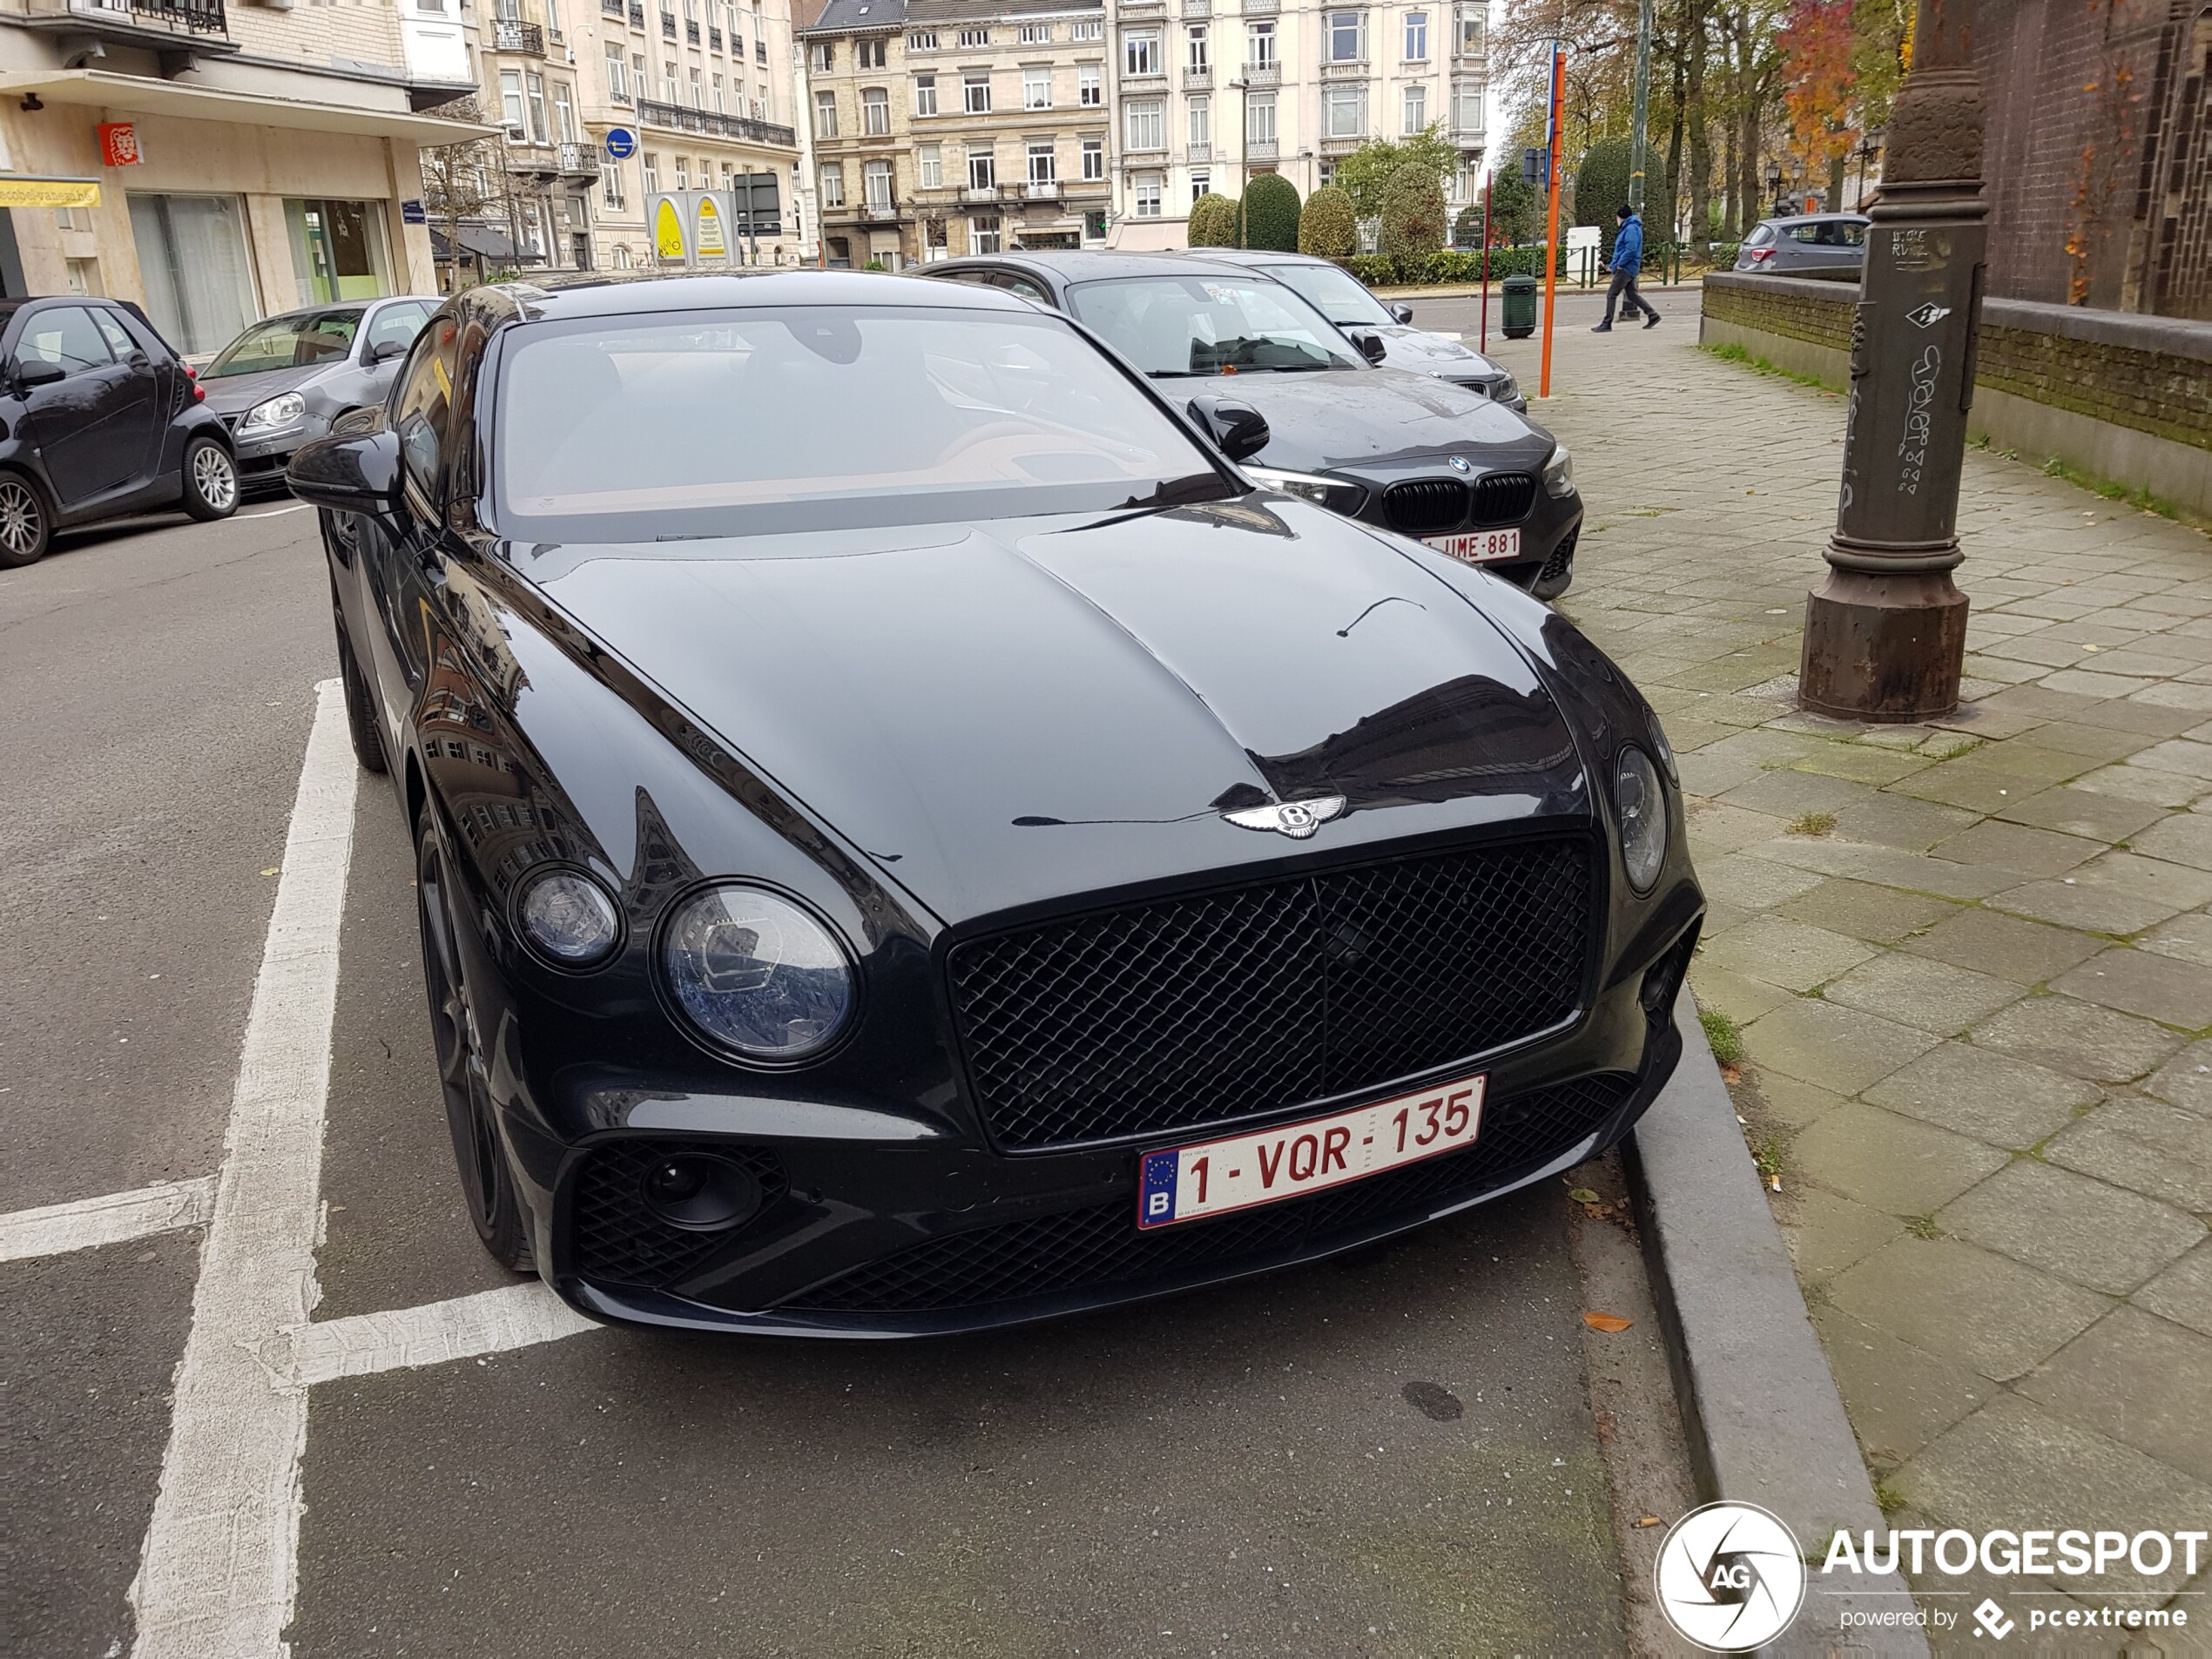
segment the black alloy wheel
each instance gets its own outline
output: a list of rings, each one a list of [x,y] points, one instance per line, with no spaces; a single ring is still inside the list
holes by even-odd
[[[236,464],[229,451],[213,438],[202,435],[187,442],[182,462],[184,509],[192,518],[204,522],[226,518],[234,512],[239,502],[239,484]]]
[[[336,637],[342,687],[351,744],[359,765],[371,773],[384,774],[388,765],[371,693],[360,668],[341,617],[336,618]]]
[[[51,522],[39,490],[29,480],[13,473],[0,474],[0,567],[18,568],[34,563],[44,556],[50,543]]]
[[[495,1120],[481,1035],[471,1008],[459,943],[459,924],[443,851],[427,806],[417,828],[418,901],[425,980],[440,1083],[464,1197],[472,1224],[488,1254],[516,1273],[534,1271],[531,1246],[511,1172]]]

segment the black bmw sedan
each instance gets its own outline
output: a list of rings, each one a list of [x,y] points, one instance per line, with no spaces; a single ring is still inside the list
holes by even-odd
[[[1378,329],[1340,328],[1295,287],[1236,264],[1191,254],[1129,254],[1099,252],[1027,252],[945,261],[927,267],[931,278],[1000,288],[1072,315],[1095,331],[1182,406],[1226,395],[1259,409],[1272,435],[1246,472],[1342,513],[1413,536],[1463,562],[1484,565],[1548,600],[1568,588],[1582,510],[1567,448],[1482,389],[1386,365],[1391,344]]]
[[[387,409],[352,416],[293,460],[293,489],[323,508],[343,682],[361,762],[387,774],[415,839],[423,962],[445,1109],[475,1226],[494,1256],[607,1320],[784,1334],[912,1335],[1014,1324],[1232,1278],[1344,1250],[1536,1182],[1612,1143],[1644,1111],[1680,1054],[1670,1010],[1701,918],[1669,748],[1642,697],[1567,621],[1483,572],[1244,476],[1234,452],[1265,436],[1249,408],[1217,408],[1224,448],[1071,321],[989,291],[891,276],[792,273],[569,288],[482,287],[446,303],[411,349]]]

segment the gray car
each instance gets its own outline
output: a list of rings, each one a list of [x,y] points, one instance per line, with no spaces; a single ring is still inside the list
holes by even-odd
[[[1864,267],[1865,234],[1871,220],[1858,214],[1814,214],[1771,219],[1759,222],[1741,243],[1734,269],[1737,271],[1784,275],[1857,275]]]
[[[327,435],[334,418],[354,408],[383,404],[401,360],[441,298],[407,294],[373,300],[336,302],[273,316],[249,327],[197,373],[210,407],[234,437],[241,483],[280,484],[288,457],[307,442]]]
[[[1407,305],[1387,305],[1339,265],[1323,258],[1275,251],[1208,247],[1195,251],[1207,260],[1242,264],[1291,287],[1341,329],[1356,327],[1381,336],[1386,347],[1382,366],[1427,374],[1467,388],[1525,415],[1527,403],[1511,373],[1480,354],[1453,341],[1410,327],[1413,311]]]

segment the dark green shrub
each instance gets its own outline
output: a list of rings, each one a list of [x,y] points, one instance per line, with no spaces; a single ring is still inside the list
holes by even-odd
[[[1395,262],[1386,256],[1379,254],[1352,254],[1343,262],[1350,273],[1368,287],[1372,287],[1394,284],[1398,280]]]
[[[1223,195],[1210,192],[1200,197],[1193,206],[1188,220],[1187,246],[1193,248],[1209,246],[1234,246],[1236,242],[1236,201]]]
[[[1447,232],[1447,209],[1440,179],[1426,166],[1411,163],[1393,174],[1384,192],[1378,251],[1393,260],[1401,271],[1418,272],[1430,256],[1444,247]]]
[[[1604,139],[1592,145],[1585,153],[1575,176],[1574,199],[1575,223],[1601,228],[1601,254],[1609,261],[1612,243],[1619,225],[1615,210],[1629,200],[1632,150],[1627,139]]]
[[[1480,203],[1471,203],[1462,208],[1453,220],[1453,246],[1460,248],[1480,248],[1483,240],[1483,213]]]
[[[1251,248],[1297,253],[1301,211],[1297,187],[1280,174],[1263,172],[1251,179],[1244,194],[1244,246]]]
[[[1352,199],[1347,192],[1332,185],[1320,187],[1306,200],[1298,222],[1298,252],[1341,261],[1357,252],[1358,234]]]

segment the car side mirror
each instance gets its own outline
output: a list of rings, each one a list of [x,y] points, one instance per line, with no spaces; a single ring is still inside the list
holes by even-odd
[[[381,364],[403,355],[408,348],[408,343],[392,338],[373,344],[367,352],[366,361],[370,366]]]
[[[1204,396],[1193,399],[1189,408],[1193,417],[1231,461],[1241,462],[1264,448],[1271,435],[1266,419],[1250,404],[1218,396]]]
[[[1389,307],[1391,314],[1400,325],[1411,325],[1413,320],[1413,309],[1409,304],[1399,303]]]
[[[285,474],[292,494],[303,502],[337,511],[366,514],[388,521],[396,516],[400,496],[401,448],[397,435],[381,428],[370,432],[320,439],[306,444],[295,453]]]
[[[58,363],[42,358],[18,358],[14,364],[15,378],[19,387],[26,390],[57,382],[66,378],[66,370]]]
[[[1386,343],[1381,335],[1371,330],[1358,329],[1351,332],[1350,339],[1370,365],[1380,365],[1385,360],[1387,351]]]

